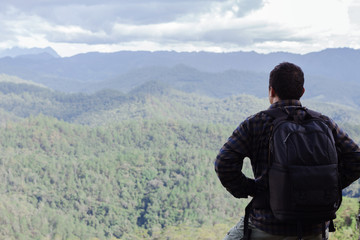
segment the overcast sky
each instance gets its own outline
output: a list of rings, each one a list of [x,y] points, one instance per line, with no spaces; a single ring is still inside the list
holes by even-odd
[[[123,50],[145,50],[206,51],[224,52],[235,51],[256,51],[262,53],[281,51],[296,53],[306,53],[327,48],[346,47],[360,49],[360,0],[198,0],[42,0],[1,0],[0,9],[0,50],[15,47],[21,47],[25,48],[50,46],[62,56],[69,56],[83,52],[94,51],[109,52]]]

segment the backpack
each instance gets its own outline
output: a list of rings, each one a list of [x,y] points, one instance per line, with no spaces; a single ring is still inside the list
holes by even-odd
[[[321,114],[302,107],[291,109],[291,113],[287,108],[275,108],[264,111],[264,113],[272,117],[273,121],[269,145],[268,170],[267,168],[270,209],[278,220],[297,223],[299,240],[302,236],[301,223],[322,223],[323,227],[323,237],[325,233],[325,222],[336,218],[336,212],[340,206],[342,199],[342,192],[341,185],[339,181],[338,160],[334,138],[331,130],[325,122],[320,116]],[[299,119],[295,112],[300,109],[303,110],[305,115],[303,119]]]
[[[303,108],[306,114],[303,120],[295,119],[294,114],[284,111],[284,109],[277,108],[273,110],[268,110],[266,113],[274,118],[272,134],[269,142],[270,157],[269,170],[268,174],[269,180],[270,206],[276,218],[283,221],[305,221],[318,222],[330,220],[336,218],[336,212],[340,206],[342,197],[341,186],[339,180],[338,161],[336,148],[332,132],[324,121],[320,118],[320,114]]]

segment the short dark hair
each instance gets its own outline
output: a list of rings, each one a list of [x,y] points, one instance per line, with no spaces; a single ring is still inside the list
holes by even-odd
[[[301,68],[294,64],[288,62],[284,62],[279,64],[271,71],[269,79],[269,87],[272,87],[279,98],[283,100],[288,99],[295,99],[299,100],[303,93],[304,79],[304,74]]]

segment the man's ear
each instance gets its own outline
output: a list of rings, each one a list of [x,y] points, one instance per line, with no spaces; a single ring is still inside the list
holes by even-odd
[[[270,97],[275,97],[276,95],[276,93],[274,89],[270,86],[269,93]]]
[[[301,98],[305,92],[305,88],[303,88],[303,93],[302,91]]]

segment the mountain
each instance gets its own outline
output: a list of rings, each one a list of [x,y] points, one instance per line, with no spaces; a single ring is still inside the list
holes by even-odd
[[[152,119],[171,120],[183,122],[220,124],[229,125],[235,127],[241,120],[250,115],[267,108],[269,104],[267,98],[260,98],[253,95],[245,94],[234,95],[224,98],[213,98],[195,93],[186,93],[162,82],[146,82],[128,93],[124,93],[111,89],[107,89],[93,93],[64,93],[25,82],[16,83],[0,81],[0,110],[15,118],[26,118],[32,116],[36,116],[40,114],[68,122],[89,125],[105,125],[112,122],[133,119]],[[303,105],[328,115],[340,124],[357,125],[360,121],[360,114],[357,108],[342,104],[326,102],[316,99],[303,99]]]
[[[57,53],[56,51],[49,47],[45,48],[25,48],[13,47],[15,48],[8,49],[1,51],[0,52],[0,58],[7,57],[18,57],[20,56],[43,55],[45,54],[55,58],[59,58],[60,57]]]
[[[15,76],[11,76],[4,74],[0,74],[0,82],[10,83],[21,84],[34,85],[40,87],[46,88],[46,86],[30,81],[26,80],[20,78]]]
[[[233,95],[237,95],[243,93],[254,95],[259,97],[263,96],[266,88],[262,87],[267,85],[266,74],[254,72],[229,70],[218,73],[212,73],[200,71],[194,68],[183,65],[177,65],[173,67],[146,67],[130,71],[127,73],[111,79],[98,83],[89,84],[83,89],[89,92],[93,92],[97,89],[106,88],[116,89],[123,92],[128,92],[144,83],[154,81],[161,82],[181,91],[189,93],[196,93],[200,95],[219,98],[224,98]]]
[[[360,50],[342,48],[338,49],[328,49],[320,52],[316,52],[303,55],[298,54],[282,53],[259,54],[254,52],[215,53],[203,52],[148,52],[140,51],[136,52],[124,51],[112,53],[87,53],[65,58],[50,57],[45,53],[38,55],[24,55],[14,58],[6,57],[0,59],[0,73],[15,76],[41,84],[55,90],[73,93],[77,92],[92,93],[106,88],[120,91],[126,93],[148,81],[160,81],[182,91],[212,97],[222,98],[243,93],[250,94],[260,97],[265,97],[267,93],[268,78],[269,72],[276,64],[285,61],[293,62],[302,67],[305,73],[305,85],[306,91],[304,98],[321,100],[327,102],[334,102],[359,107],[360,101],[357,89],[360,89],[360,71],[358,67],[360,63]]]

